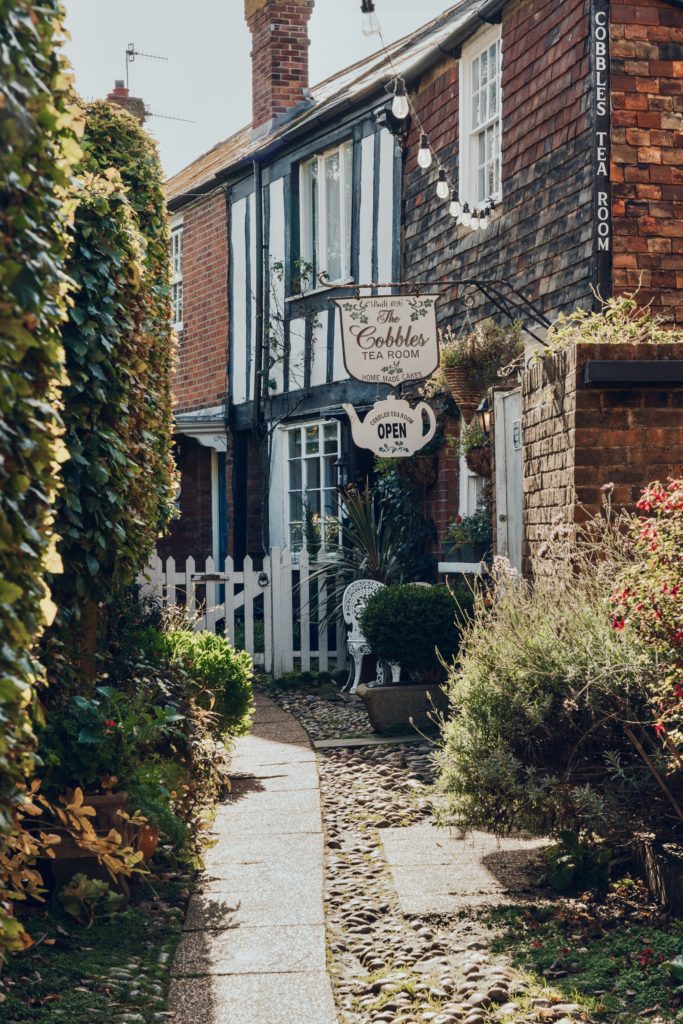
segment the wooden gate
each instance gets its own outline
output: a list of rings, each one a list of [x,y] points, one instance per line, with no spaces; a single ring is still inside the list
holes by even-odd
[[[328,617],[328,608],[335,585],[333,565],[328,575],[320,576],[317,563],[311,566],[307,552],[298,552],[294,558],[289,551],[273,548],[258,566],[247,556],[241,570],[235,570],[232,558],[228,558],[220,569],[210,557],[199,567],[192,557],[179,566],[171,556],[164,562],[155,554],[140,581],[142,593],[156,597],[164,606],[183,606],[194,620],[193,629],[224,633],[236,646],[249,652],[257,666],[277,677],[296,668],[301,671],[332,671],[344,667],[347,661],[344,623]]]

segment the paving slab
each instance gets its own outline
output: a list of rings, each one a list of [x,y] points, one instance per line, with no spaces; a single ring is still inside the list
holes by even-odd
[[[328,976],[324,971],[293,974],[220,976],[209,978],[176,980],[171,983],[169,1005],[175,1010],[174,1024],[338,1024]]]
[[[205,871],[199,881],[196,892],[216,892],[229,893],[235,891],[248,894],[253,891],[261,895],[271,894],[275,897],[280,892],[290,889],[298,891],[306,889],[320,895],[323,887],[323,863],[313,866],[309,863],[300,864],[287,862],[271,864],[255,863],[223,865],[220,875],[215,875],[210,871]]]
[[[229,823],[231,819],[246,813],[267,816],[281,816],[285,807],[287,814],[320,814],[320,799],[318,790],[293,791],[286,793],[251,792],[246,800],[237,794],[231,793],[229,798],[219,806],[216,817],[216,821]]]
[[[454,830],[441,830],[430,824],[421,824],[404,828],[388,828],[381,833],[388,864],[391,870],[402,911],[406,915],[452,913],[471,907],[501,903],[512,893],[520,893],[534,888],[534,880],[538,878],[537,864],[540,850],[548,841],[514,836],[499,840],[489,833],[475,831],[464,833]]]
[[[218,808],[213,830],[214,845],[204,854],[206,867],[196,893],[191,897],[182,937],[175,956],[170,998],[177,1024],[337,1024],[330,980],[327,973],[323,900],[323,841],[316,757],[306,735],[294,719],[259,694],[252,735],[236,740],[231,767],[233,786],[229,799]]]
[[[325,935],[324,924],[288,926],[233,926],[224,931],[184,932],[177,949],[174,964],[175,977],[228,974],[287,973],[325,970]]]
[[[397,736],[380,736],[373,733],[362,737],[316,740],[312,741],[314,749],[353,748],[366,746],[389,745],[412,743],[426,743],[425,736],[413,734]]]
[[[290,882],[278,893],[274,893],[263,886],[245,888],[241,886],[227,892],[227,881],[219,884],[226,885],[226,891],[216,891],[213,887],[191,896],[184,926],[184,931],[225,930],[244,926],[271,927],[324,924],[324,914],[319,891],[307,884],[301,875],[297,887]]]
[[[323,833],[283,835],[271,837],[259,837],[257,842],[251,837],[238,840],[234,839],[229,842],[219,842],[205,852],[204,859],[207,871],[215,876],[220,865],[231,864],[286,864],[315,865],[322,862],[323,854]]]
[[[318,791],[319,786],[317,769],[315,763],[305,762],[289,764],[285,766],[266,766],[258,769],[258,774],[244,772],[238,776],[231,771],[231,796],[242,797],[252,792],[290,792],[311,790]]]

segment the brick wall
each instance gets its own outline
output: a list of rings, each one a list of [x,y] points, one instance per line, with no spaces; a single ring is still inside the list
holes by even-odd
[[[447,204],[435,197],[435,174],[422,172],[415,164],[419,139],[414,125],[407,141],[404,180],[405,222],[405,278],[441,280],[469,277],[507,279],[538,301],[546,313],[571,308],[591,297],[592,255],[591,176],[589,103],[588,0],[514,0],[503,11],[503,201],[485,234],[456,228]],[[458,153],[458,63],[451,58],[422,81],[414,103],[436,149],[456,178]],[[456,318],[459,308],[447,302],[442,307],[442,318]],[[492,313],[485,305],[477,315]]]
[[[670,321],[683,322],[683,11],[662,0],[641,0],[637,3],[611,3],[612,103],[612,188],[614,239],[613,275],[615,291],[631,291],[640,286],[639,301],[652,304],[653,311]]]
[[[305,100],[308,87],[308,22],[312,12],[314,0],[246,0],[245,13],[252,36],[252,127],[256,129],[263,125],[269,125],[277,118]]]
[[[183,216],[184,331],[179,347],[173,388],[175,412],[184,412],[217,406],[225,402],[227,390],[228,308],[227,290],[228,250],[227,217],[225,197],[220,194],[204,198],[184,209]]]
[[[546,359],[529,369],[523,376],[524,486],[524,549],[525,571],[552,572],[552,561],[538,558],[551,535],[560,536],[560,557],[572,539],[566,528],[600,511],[603,485],[613,484],[612,501],[617,507],[633,507],[645,485],[653,480],[683,475],[683,387],[639,386],[599,388],[584,383],[584,365],[590,360],[683,359],[683,345],[583,345]]]

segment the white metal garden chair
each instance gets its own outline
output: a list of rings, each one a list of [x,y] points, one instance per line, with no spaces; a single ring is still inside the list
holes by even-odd
[[[369,598],[386,585],[376,580],[355,580],[345,589],[342,601],[342,608],[344,619],[349,629],[347,637],[347,645],[352,662],[349,680],[345,688],[351,693],[355,693],[361,678],[364,657],[373,653],[360,627],[360,618]],[[377,679],[370,686],[382,685],[384,681],[384,668],[382,662],[377,661]],[[390,663],[392,682],[397,683],[400,678],[400,663]]]

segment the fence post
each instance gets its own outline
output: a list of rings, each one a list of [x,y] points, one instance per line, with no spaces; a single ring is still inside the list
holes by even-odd
[[[301,671],[310,671],[311,663],[310,636],[310,595],[309,572],[309,557],[308,552],[305,548],[299,555],[299,588],[298,601],[293,601],[293,615],[298,605],[300,612],[300,651]]]
[[[195,584],[192,577],[195,572],[195,559],[191,556],[186,559],[185,568],[185,581],[186,603],[186,608],[190,616],[196,611],[196,605]],[[202,627],[198,620],[193,627],[195,631],[199,631]]]
[[[270,674],[273,670],[273,585],[271,559],[267,554],[263,560],[263,572],[268,576],[269,582],[264,591],[264,671]]]
[[[225,629],[226,635],[230,643],[234,646],[235,642],[235,629],[234,622],[235,616],[234,597],[235,593],[234,566],[232,557],[228,556],[225,561],[224,566],[226,579],[225,582]]]
[[[253,562],[251,556],[247,555],[244,559],[243,573],[244,583],[244,599],[245,649],[253,658],[255,653],[254,632],[254,579]]]

